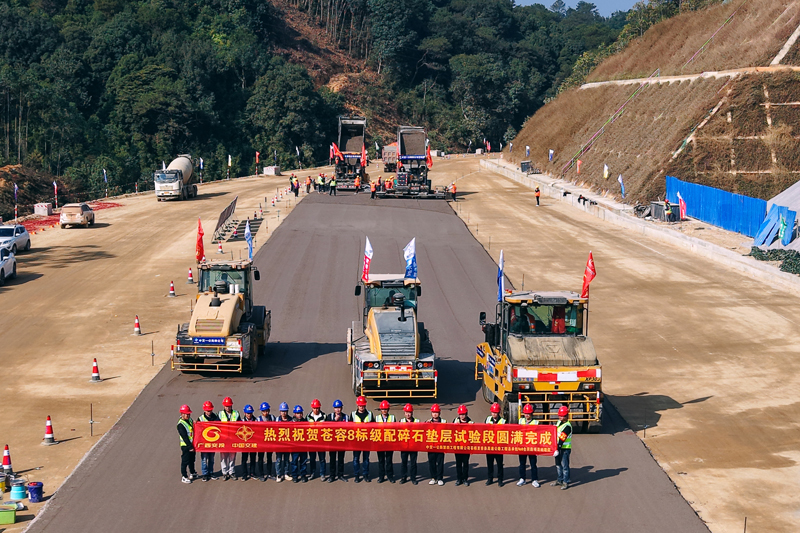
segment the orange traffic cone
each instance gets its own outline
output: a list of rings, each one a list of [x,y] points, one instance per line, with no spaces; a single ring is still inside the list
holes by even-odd
[[[46,421],[46,426],[45,435],[42,444],[45,445],[53,445],[58,443],[54,438],[54,436],[51,419],[48,414]]]
[[[134,331],[134,335],[141,335],[141,330],[138,315],[135,316]]]
[[[2,464],[4,473],[7,474],[13,473],[13,471],[10,454],[9,447],[6,443],[4,450]]]
[[[274,196],[271,201],[272,207],[275,207],[275,204],[276,200]]]
[[[194,282],[192,270],[191,267],[190,269],[189,267],[187,284],[194,284]]]
[[[169,297],[176,297],[176,295],[173,281],[171,281],[170,284]]]
[[[96,358],[93,359],[92,371],[91,382],[96,383],[98,383],[102,381],[100,377],[99,370]]]
[[[218,244],[218,254],[223,254],[224,252],[222,247],[221,240]]]

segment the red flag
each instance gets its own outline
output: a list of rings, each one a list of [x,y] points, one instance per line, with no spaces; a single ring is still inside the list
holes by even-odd
[[[255,154],[255,160],[256,164],[258,164],[260,159],[260,152],[256,151]]]
[[[344,160],[344,157],[342,153],[339,149],[336,143],[332,143],[333,153],[334,151],[334,157],[338,158],[339,159]]]
[[[577,160],[577,173],[580,174],[580,170],[581,168],[582,162],[581,160]]]
[[[369,272],[371,260],[373,256],[373,249],[370,242],[367,236],[364,255],[364,259],[362,271],[362,280],[368,283],[369,277]]]
[[[593,258],[592,252],[590,251],[585,270],[583,277],[583,283],[581,295],[581,298],[589,298],[589,285],[596,275],[596,271],[594,263]]]
[[[360,163],[362,168],[367,166],[367,158],[365,146],[366,145],[362,144],[361,159]]]
[[[198,229],[196,247],[196,261],[199,262],[205,257],[204,254],[203,237],[204,233],[201,222],[201,218],[198,218]]]
[[[679,203],[679,208],[680,220],[685,220],[687,216],[687,206],[685,201],[680,194],[681,193],[678,193]]]
[[[429,169],[432,168],[433,164],[430,148],[429,144],[427,147],[426,158],[426,164]]]

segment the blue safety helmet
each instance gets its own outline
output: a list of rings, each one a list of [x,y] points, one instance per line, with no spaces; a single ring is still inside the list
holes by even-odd
[[[263,402],[260,406],[260,410],[262,411],[266,411],[270,410],[270,406],[269,403],[265,402]]]
[[[333,407],[336,408],[342,408],[343,406],[343,404],[341,400],[338,399],[333,402]]]
[[[282,402],[279,407],[279,411],[284,411],[288,412],[289,410],[289,408],[288,403],[284,402]]]
[[[302,413],[304,412],[302,406],[300,405],[296,405],[293,410],[293,413],[298,414],[298,413]]]
[[[245,405],[243,409],[244,413],[251,414],[254,412],[254,409],[252,405],[248,404],[246,405]]]

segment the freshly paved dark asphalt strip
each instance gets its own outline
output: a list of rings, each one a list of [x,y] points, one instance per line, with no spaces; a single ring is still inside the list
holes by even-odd
[[[427,325],[438,358],[440,397],[444,418],[452,420],[459,403],[467,403],[476,422],[489,414],[474,377],[474,350],[481,337],[477,314],[494,309],[496,266],[444,201],[369,201],[368,195],[331,197],[313,194],[300,203],[255,257],[261,276],[255,298],[273,311],[273,328],[268,354],[253,377],[183,375],[164,369],[145,389],[120,421],[54,497],[28,531],[127,531],[341,531],[348,529],[408,532],[420,529],[441,532],[504,530],[563,531],[680,532],[708,531],[637,438],[611,408],[603,435],[576,435],[572,460],[572,487],[566,492],[546,485],[555,475],[552,458],[539,458],[542,488],[516,487],[517,457],[506,456],[506,487],[485,487],[485,456],[472,456],[470,487],[454,487],[454,456],[446,456],[445,487],[428,486],[425,454],[420,454],[421,485],[310,482],[306,484],[218,481],[181,485],[179,471],[178,406],[187,402],[200,415],[202,401],[212,400],[219,409],[224,395],[233,397],[236,409],[269,401],[275,414],[281,400],[307,408],[313,398],[321,399],[326,412],[334,399],[341,398],[349,412],[355,407],[344,349],[346,328],[360,316],[360,301],[352,294],[360,273],[365,233],[374,245],[373,273],[403,273],[402,247],[416,236],[419,272],[423,285],[419,316]],[[427,419],[427,403],[418,407],[418,418]]]

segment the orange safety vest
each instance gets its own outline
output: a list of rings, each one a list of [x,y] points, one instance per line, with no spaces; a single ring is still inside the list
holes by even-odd
[[[371,192],[375,192],[376,190],[376,186],[375,182],[371,182],[370,187]]]
[[[540,190],[537,189],[535,192],[535,196],[538,197],[540,197],[541,193]]]
[[[456,190],[456,185],[454,184],[452,184],[451,188],[451,192],[454,193],[456,193],[457,189]]]
[[[361,183],[359,178],[356,178],[355,181],[355,186],[359,188]]]

